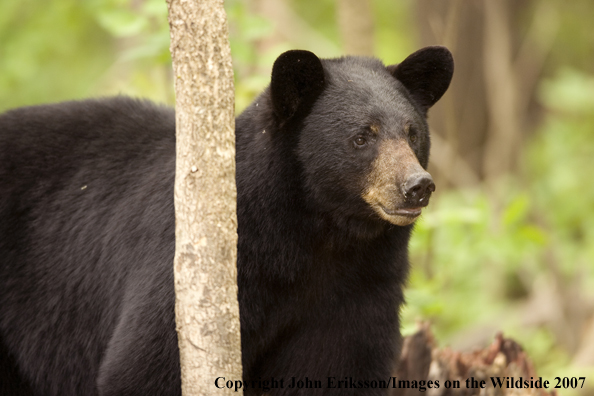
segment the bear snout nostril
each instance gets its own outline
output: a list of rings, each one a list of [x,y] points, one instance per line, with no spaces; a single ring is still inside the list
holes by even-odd
[[[435,191],[435,185],[431,177],[428,173],[423,174],[417,174],[410,176],[404,185],[404,194],[407,204],[414,206],[426,206],[429,198],[432,192]]]

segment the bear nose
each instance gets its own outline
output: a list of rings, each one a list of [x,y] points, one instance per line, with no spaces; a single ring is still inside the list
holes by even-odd
[[[430,175],[426,172],[411,175],[403,185],[404,194],[407,205],[414,207],[423,206],[427,205],[432,192],[435,191],[435,185]]]

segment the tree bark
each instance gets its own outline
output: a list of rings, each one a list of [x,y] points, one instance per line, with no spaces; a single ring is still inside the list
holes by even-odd
[[[233,75],[226,17],[222,0],[168,0],[172,60],[175,78],[177,146],[175,191],[176,231],[176,249],[174,263],[176,302],[176,322],[180,352],[182,389],[183,395],[205,395],[214,393],[214,382],[217,376],[235,380],[242,378],[239,311],[237,297],[236,247],[237,243],[234,125],[234,98]],[[234,389],[216,389],[216,393],[235,394]]]

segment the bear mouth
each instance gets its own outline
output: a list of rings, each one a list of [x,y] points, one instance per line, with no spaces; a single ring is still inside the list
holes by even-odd
[[[413,217],[415,218],[419,216],[422,212],[422,207],[406,208],[400,208],[393,210],[388,209],[382,205],[380,205],[380,207],[384,213],[388,215],[389,216],[400,216]]]
[[[380,216],[380,217],[392,224],[400,226],[404,226],[412,224],[421,214],[422,211],[422,207],[406,208],[389,209],[384,206],[380,204],[374,207],[376,211]]]

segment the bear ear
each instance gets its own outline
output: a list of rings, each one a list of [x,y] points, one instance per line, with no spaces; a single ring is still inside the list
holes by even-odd
[[[291,50],[280,55],[274,63],[272,72],[270,90],[275,114],[281,121],[285,121],[309,108],[317,98],[322,91],[324,86],[324,71],[320,59],[314,54],[308,51],[302,50]]]
[[[426,111],[438,101],[447,90],[451,81],[454,69],[454,63],[452,55],[447,48],[440,46],[431,46],[420,49],[409,56],[400,64],[392,65],[387,67],[388,71],[406,87],[416,102]]]

